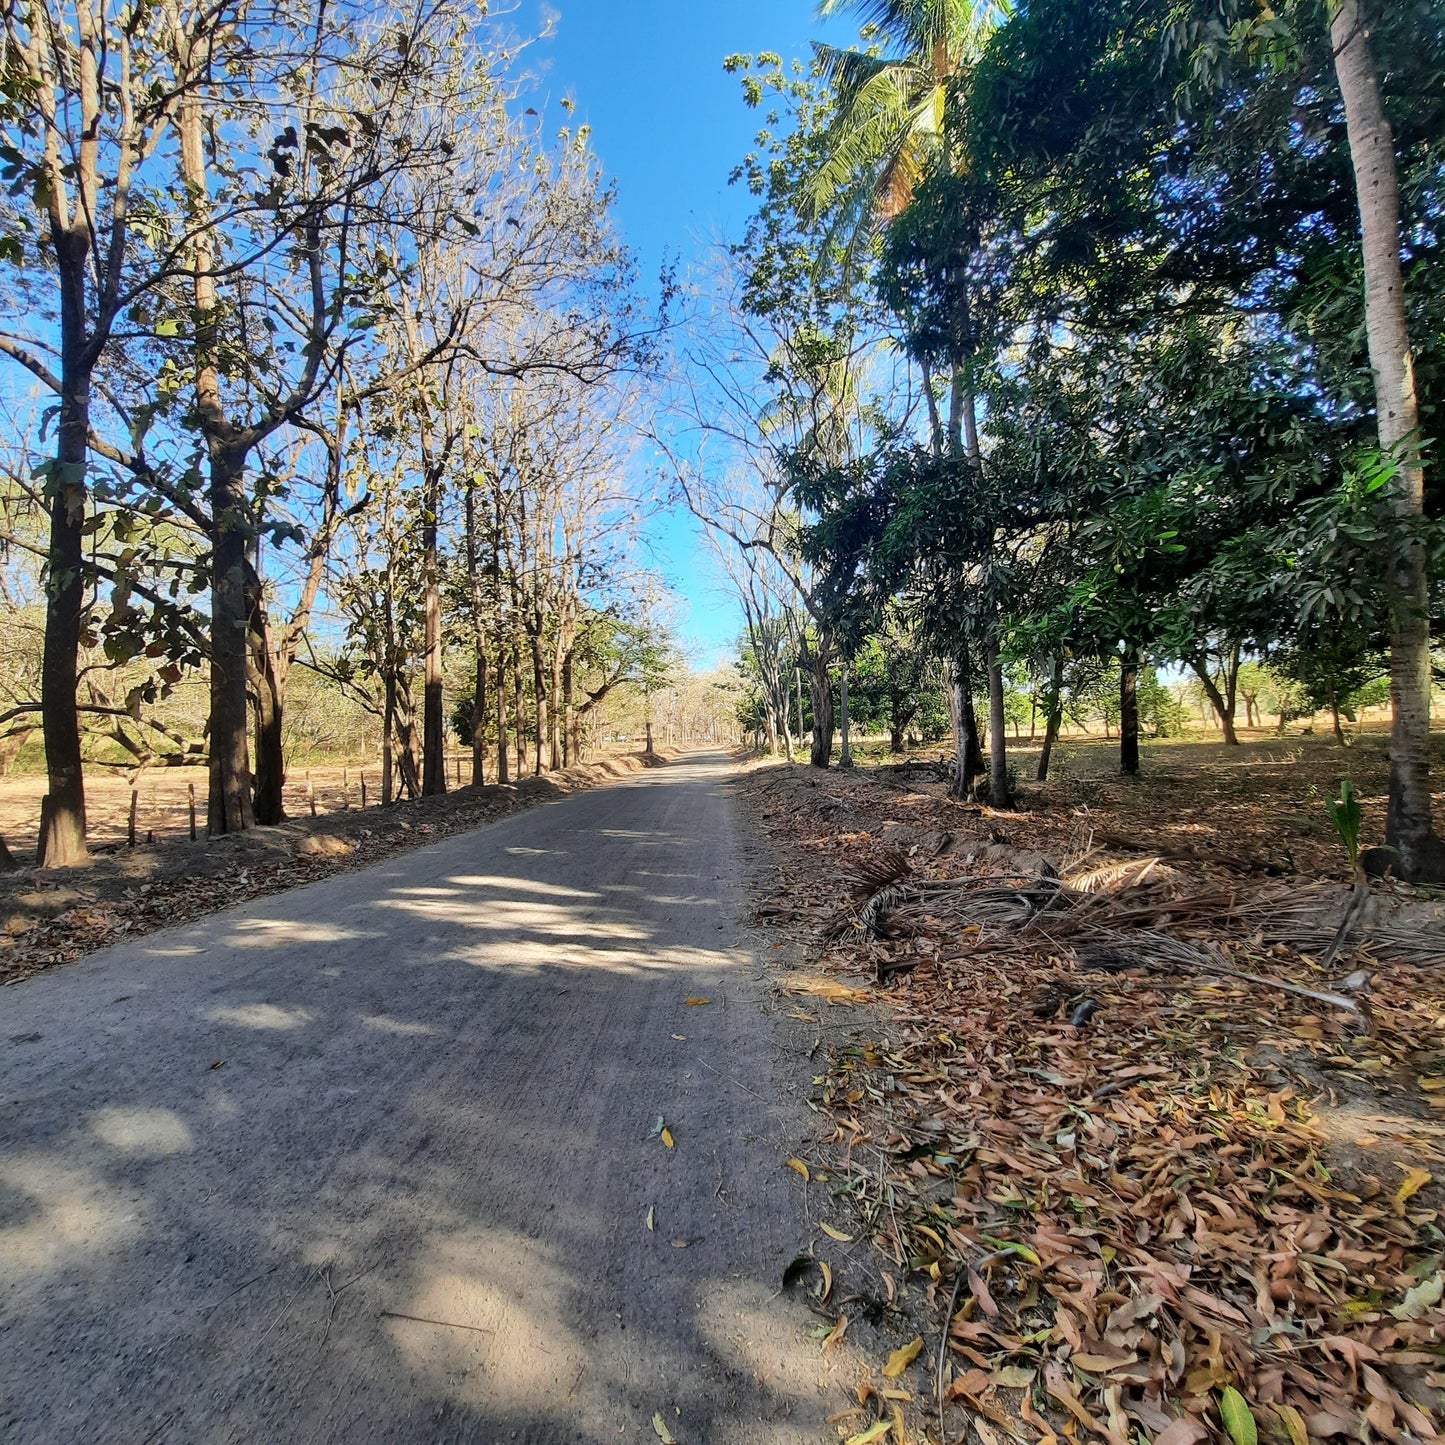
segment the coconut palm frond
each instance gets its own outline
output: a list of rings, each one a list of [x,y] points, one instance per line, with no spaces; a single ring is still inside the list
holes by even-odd
[[[808,198],[815,214],[823,214],[844,194],[861,183],[875,187],[885,170],[894,162],[901,147],[918,134],[920,113],[933,114],[933,86],[921,94],[913,83],[917,72],[904,73],[896,66],[875,74],[861,89],[849,109],[838,117],[833,130],[836,139],[827,157],[811,178]]]

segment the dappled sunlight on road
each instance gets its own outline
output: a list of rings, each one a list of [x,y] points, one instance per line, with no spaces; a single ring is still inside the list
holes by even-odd
[[[137,1206],[89,1168],[72,1165],[54,1154],[38,1152],[0,1160],[0,1279],[10,1283],[13,1303],[23,1305],[28,1297],[42,1301],[52,1272],[75,1268],[87,1259],[98,1260],[144,1235],[145,1226]]]
[[[658,1413],[682,1440],[801,1445],[817,1438],[820,1361],[803,1312],[775,1293],[783,1265],[807,1243],[796,1176],[778,1165],[798,1146],[758,1144],[776,1124],[759,1005],[737,936],[730,823],[710,788],[650,783],[625,794],[588,794],[367,869],[267,898],[16,988],[17,1032],[39,1040],[0,1054],[6,1113],[0,1110],[0,1361],[0,1421],[18,1421],[21,1438],[123,1438],[516,1439],[547,1445],[651,1438]]]
[[[137,1107],[113,1107],[100,1110],[91,1120],[91,1127],[96,1136],[116,1149],[139,1155],[161,1156],[185,1152],[195,1147],[191,1128],[175,1113],[169,1109]]]
[[[306,1009],[281,1007],[268,1003],[255,1003],[238,1006],[222,1006],[211,1009],[205,1015],[210,1021],[242,1028],[265,1030],[290,1030],[299,1028],[310,1022],[312,1016]]]

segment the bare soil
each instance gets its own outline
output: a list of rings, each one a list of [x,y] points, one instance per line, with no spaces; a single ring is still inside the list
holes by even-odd
[[[465,786],[443,795],[380,806],[359,807],[360,771],[338,765],[312,774],[317,816],[311,816],[305,774],[289,781],[286,799],[292,818],[279,826],[253,829],[243,834],[190,842],[186,782],[181,769],[156,781],[157,795],[142,816],[162,823],[153,841],[133,848],[104,839],[119,826],[123,840],[129,793],[107,777],[89,789],[93,833],[99,840],[87,867],[64,871],[28,868],[0,877],[0,986],[115,943],[341,872],[369,865],[399,851],[467,831],[541,801],[625,777],[665,757],[627,754],[606,757],[512,785]],[[12,801],[37,785],[34,779],[8,779]],[[200,807],[204,808],[204,775],[199,778]],[[350,807],[342,777],[351,783]]]

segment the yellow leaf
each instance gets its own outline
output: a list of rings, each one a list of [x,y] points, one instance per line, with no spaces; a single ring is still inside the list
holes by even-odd
[[[853,1242],[854,1236],[847,1234],[824,1222],[819,1225],[822,1231],[831,1238],[839,1242]]]
[[[893,1429],[893,1422],[888,1420],[878,1422],[864,1431],[849,1437],[843,1445],[875,1445],[886,1437]]]
[[[669,1128],[664,1127],[660,1137],[666,1148],[670,1150],[675,1147],[675,1140]]]
[[[823,1277],[823,1287],[819,1299],[819,1304],[826,1304],[832,1289],[832,1275],[830,1265],[825,1261],[819,1261],[819,1267]]]
[[[710,998],[704,997],[693,997],[684,1001],[687,1006],[700,1006],[710,1004]]]
[[[826,1352],[840,1342],[847,1329],[849,1321],[847,1315],[841,1315],[832,1329],[823,1339],[821,1343],[822,1350]]]
[[[1419,1080],[1421,1089],[1429,1091],[1436,1091],[1445,1090],[1445,1077],[1424,1077]]]
[[[911,1342],[892,1353],[881,1372],[884,1377],[892,1379],[900,1377],[910,1364],[917,1358],[923,1347],[922,1337],[915,1337]]]
[[[790,1158],[787,1162],[787,1166],[797,1172],[804,1181],[810,1180],[810,1173],[806,1164],[802,1161],[796,1158]]]
[[[1406,1177],[1397,1191],[1396,1197],[1402,1204],[1432,1181],[1433,1176],[1429,1171],[1415,1167],[1406,1169]]]
[[[663,1445],[677,1445],[676,1439],[669,1430],[660,1412],[654,1414],[652,1424],[655,1432]]]
[[[1308,1434],[1303,1415],[1297,1408],[1287,1405],[1276,1405],[1274,1409],[1284,1425],[1290,1441],[1292,1445],[1309,1445]]]

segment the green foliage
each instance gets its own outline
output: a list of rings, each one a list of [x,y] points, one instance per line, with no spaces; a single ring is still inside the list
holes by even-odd
[[[1362,814],[1352,781],[1348,778],[1341,780],[1339,799],[1325,799],[1325,809],[1331,823],[1345,851],[1352,871],[1358,870],[1359,861]]]

